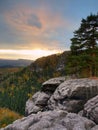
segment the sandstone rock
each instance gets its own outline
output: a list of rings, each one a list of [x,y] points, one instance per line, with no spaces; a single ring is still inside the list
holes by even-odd
[[[44,107],[47,106],[47,102],[50,96],[50,95],[43,92],[38,92],[34,94],[33,97],[26,102],[26,106],[25,111],[26,115],[30,115],[32,113],[37,113],[38,111],[42,111],[46,108]]]
[[[69,112],[73,112],[77,113],[81,110],[83,109],[83,105],[87,102],[86,101],[92,97],[93,97],[98,94],[98,80],[83,78],[85,79],[74,79],[68,80],[64,82],[63,82],[65,79],[65,77],[60,77],[62,78],[54,78],[49,80],[44,83],[43,84],[42,90],[41,92],[37,92],[33,97],[26,102],[26,115],[28,115],[32,113],[37,113],[39,111],[45,111],[46,109],[53,110],[58,109],[65,110]],[[55,89],[55,91],[52,95],[50,91],[51,89],[52,93]],[[59,85],[58,87],[56,86],[58,88],[55,88],[55,85]],[[62,82],[64,83],[61,83]],[[44,91],[46,92],[43,92]]]
[[[65,81],[65,77],[57,77],[59,78],[54,78],[50,79],[42,84],[42,86],[41,90],[45,92],[52,92],[53,93],[58,86],[63,82]]]
[[[93,122],[92,122],[86,118],[80,116],[74,113],[68,113],[65,119],[62,119],[61,122],[62,122],[65,127],[66,125],[67,130],[90,130],[94,125],[95,127],[95,123]]]
[[[52,99],[52,97],[51,97],[48,103],[48,108],[51,110],[56,110],[54,109],[60,110],[58,109],[63,110],[70,112],[78,113],[83,107],[84,102],[81,100],[75,100],[71,99],[73,100],[68,99],[56,101],[57,100]]]
[[[40,112],[36,114],[33,114],[29,116],[22,119],[20,119],[16,121],[12,124],[3,129],[4,130],[91,130],[95,125],[96,124],[92,121],[78,115],[74,113],[68,113],[64,111],[60,110],[58,111],[54,110],[56,111]]]
[[[98,125],[97,125],[90,130],[98,130]]]
[[[65,110],[69,112],[78,112],[83,109],[83,106],[86,101],[92,97],[93,97],[98,94],[98,80],[83,78],[85,79],[76,79],[68,80],[59,85],[51,97],[48,102],[48,105],[49,109],[53,109],[52,110],[56,109],[60,109]]]
[[[82,110],[77,113],[81,116],[83,116],[83,110]]]
[[[97,96],[89,100],[88,101],[84,106],[83,115],[84,116],[85,116],[90,119],[94,121],[94,122],[98,124],[98,94]]]

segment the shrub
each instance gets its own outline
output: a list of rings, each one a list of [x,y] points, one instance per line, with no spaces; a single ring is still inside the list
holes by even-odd
[[[17,113],[10,110],[6,108],[0,108],[0,128],[7,126],[7,125],[12,123],[14,121],[22,117],[23,116],[21,116]]]

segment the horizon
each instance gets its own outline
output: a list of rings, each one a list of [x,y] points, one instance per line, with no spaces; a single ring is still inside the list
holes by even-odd
[[[82,18],[86,18],[90,13],[94,14],[98,14],[98,9],[97,4],[98,6],[98,1],[92,0],[94,1],[90,0],[85,1],[85,0],[80,1],[76,0],[73,1],[69,0],[60,0],[62,1],[57,0],[51,1],[53,0],[47,1],[49,0],[27,0],[29,1],[23,0],[9,0],[5,1],[0,1],[0,59],[22,59],[35,60],[38,58],[58,53],[65,51],[70,50],[70,45],[71,41],[70,40],[73,36],[73,32],[79,28]]]
[[[46,55],[48,54],[40,56],[39,56],[36,58],[32,60],[32,57],[31,59],[29,58],[22,58],[24,57],[20,58],[15,57],[17,58],[0,58],[0,60],[30,60],[35,61],[40,58],[47,57],[47,56],[56,55],[64,53],[65,51],[58,51],[60,52],[55,52],[51,54],[51,51],[50,54]],[[27,51],[32,52],[32,50],[21,50],[23,51]],[[67,53],[67,51],[71,51],[70,50],[66,50]],[[10,51],[10,50],[9,49],[9,51]],[[19,50],[18,49],[18,51],[19,51]],[[36,51],[36,50],[35,49],[35,51]]]
[[[34,61],[38,59],[38,58],[50,56],[54,54],[60,54],[64,52],[65,51],[57,51],[55,50],[51,51],[47,50],[49,51],[43,50],[1,50],[1,53],[4,54],[4,58],[3,56],[1,57],[0,58],[0,59],[9,60],[17,60],[21,59],[26,60],[32,60]],[[17,57],[10,57],[10,56],[6,58],[5,56],[5,52],[8,56],[9,54],[12,55],[20,55]],[[22,54],[24,57],[21,57]],[[65,50],[68,51],[70,50]],[[33,59],[32,58],[33,55]]]

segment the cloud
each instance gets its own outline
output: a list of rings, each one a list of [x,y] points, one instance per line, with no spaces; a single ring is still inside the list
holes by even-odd
[[[36,27],[40,29],[42,26],[42,25],[38,17],[34,14],[32,14],[28,20],[28,25],[34,27]]]

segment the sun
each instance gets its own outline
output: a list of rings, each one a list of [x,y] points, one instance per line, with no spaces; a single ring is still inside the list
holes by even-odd
[[[26,56],[30,57],[30,59],[34,59],[34,60],[41,57],[46,56],[53,54],[60,53],[56,50],[44,50],[40,49],[37,49],[33,50],[23,50],[20,52],[23,56],[24,54],[26,58]]]
[[[35,57],[38,58],[44,56],[46,56],[57,53],[59,52],[56,50],[44,50],[40,49],[36,49],[34,50],[25,50],[21,51],[22,54],[29,55],[33,58]]]

